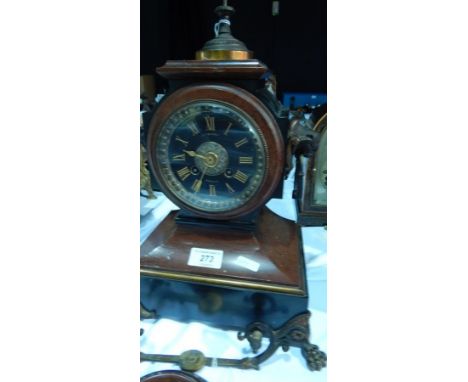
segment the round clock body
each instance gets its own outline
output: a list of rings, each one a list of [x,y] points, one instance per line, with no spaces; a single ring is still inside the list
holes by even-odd
[[[150,166],[163,192],[178,206],[201,217],[219,220],[235,219],[251,212],[266,203],[280,182],[284,165],[284,144],[277,122],[266,106],[249,92],[233,85],[223,84],[189,85],[169,95],[158,108],[150,124],[148,136],[148,150]]]

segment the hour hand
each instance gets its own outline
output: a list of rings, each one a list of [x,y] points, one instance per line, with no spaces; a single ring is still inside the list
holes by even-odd
[[[192,157],[198,157],[202,159],[206,159],[206,157],[202,155],[198,154],[194,151],[183,150],[185,153]]]

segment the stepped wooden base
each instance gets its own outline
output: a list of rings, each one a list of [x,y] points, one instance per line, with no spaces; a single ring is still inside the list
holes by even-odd
[[[141,294],[141,302],[148,311],[156,311],[160,316],[186,322],[194,320],[217,326],[241,330],[253,321],[262,321],[274,327],[280,326],[292,317],[307,310],[307,292],[300,229],[294,222],[281,218],[265,208],[259,214],[256,230],[252,232],[180,226],[175,223],[176,212],[171,213],[157,228],[142,245],[140,254]],[[188,265],[190,252],[193,247],[224,251],[220,270]],[[258,264],[258,269],[249,269],[239,260],[239,256],[246,258],[253,264]]]
[[[256,228],[253,232],[232,230],[227,228],[190,227],[175,224],[176,213],[171,213],[156,229],[141,246],[140,259],[141,286],[140,291],[141,303],[140,314],[144,318],[162,317],[184,322],[198,321],[212,326],[239,331],[239,339],[248,339],[254,352],[258,351],[262,337],[268,337],[271,341],[266,351],[256,357],[239,360],[228,360],[226,366],[245,368],[258,368],[259,364],[268,358],[281,346],[285,351],[291,346],[300,347],[310,370],[318,370],[326,365],[326,357],[316,346],[309,343],[309,330],[308,321],[311,314],[307,311],[308,299],[300,229],[295,223],[282,218],[265,208],[259,214]],[[223,257],[220,269],[187,265],[193,247],[222,251]],[[239,256],[246,258],[259,268],[246,266],[239,260]],[[143,355],[142,360],[151,360],[151,355]],[[219,358],[216,363],[221,366]]]

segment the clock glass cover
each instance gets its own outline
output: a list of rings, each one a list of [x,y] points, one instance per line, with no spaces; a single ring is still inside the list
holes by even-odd
[[[175,199],[194,209],[213,213],[233,210],[243,205],[256,194],[264,180],[266,169],[266,146],[264,138],[256,123],[245,113],[235,106],[222,102],[211,100],[198,100],[184,105],[173,112],[162,125],[157,137],[154,154],[160,166],[161,182]]]

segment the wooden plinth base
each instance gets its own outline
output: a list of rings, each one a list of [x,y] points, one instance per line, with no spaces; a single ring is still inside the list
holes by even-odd
[[[281,218],[265,208],[260,212],[255,231],[249,232],[226,229],[211,229],[199,227],[178,226],[175,221],[176,213],[170,213],[142,245],[140,253],[141,295],[141,302],[148,311],[157,311],[159,316],[184,321],[200,321],[212,325],[240,330],[250,323],[259,320],[275,327],[280,326],[294,316],[307,310],[307,292],[300,229],[294,222]],[[193,247],[222,251],[223,257],[220,269],[215,269],[188,265],[191,251]]]

